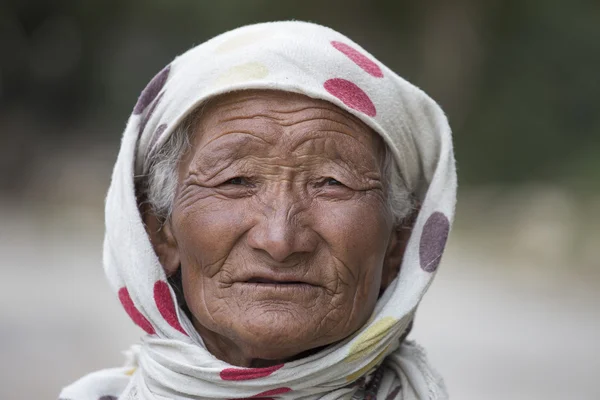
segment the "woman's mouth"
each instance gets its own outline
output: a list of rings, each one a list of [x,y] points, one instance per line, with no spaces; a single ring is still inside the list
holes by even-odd
[[[243,290],[250,290],[258,296],[264,296],[264,299],[278,299],[285,300],[294,299],[299,300],[298,296],[309,296],[306,298],[313,298],[316,294],[315,289],[318,289],[319,287],[305,281],[298,280],[298,278],[288,277],[279,279],[270,277],[253,277],[241,282],[240,288],[246,288]]]
[[[278,285],[298,285],[300,284],[305,285],[309,285],[305,282],[297,281],[285,281],[275,280],[263,278],[252,278],[247,281],[247,283],[263,284]]]

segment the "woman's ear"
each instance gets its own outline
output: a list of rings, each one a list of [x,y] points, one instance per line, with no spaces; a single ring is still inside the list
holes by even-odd
[[[400,226],[396,227],[391,236],[384,260],[380,291],[381,294],[387,288],[399,273],[402,262],[408,241],[410,237],[419,209],[416,209],[413,214],[407,217]]]
[[[174,274],[179,269],[180,263],[179,249],[171,228],[169,220],[164,221],[159,218],[150,210],[147,209],[143,211],[143,218],[148,236],[156,254],[167,276],[168,277]]]

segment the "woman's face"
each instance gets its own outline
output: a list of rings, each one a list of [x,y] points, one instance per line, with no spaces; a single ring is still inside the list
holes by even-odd
[[[172,215],[162,231],[164,245],[156,247],[167,273],[173,273],[180,265],[184,295],[195,326],[213,355],[234,365],[253,366],[282,362],[302,353],[343,339],[361,327],[371,315],[383,282],[389,282],[397,270],[401,257],[401,247],[387,209],[380,157],[384,146],[381,139],[359,120],[330,103],[295,94],[271,91],[245,91],[222,96],[208,104],[194,128],[191,150],[184,156],[179,168],[179,179]]]

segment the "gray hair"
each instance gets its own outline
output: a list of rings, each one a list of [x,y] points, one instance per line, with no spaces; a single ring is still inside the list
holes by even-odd
[[[175,130],[167,141],[157,150],[150,154],[148,164],[149,165],[147,175],[139,176],[137,184],[141,196],[150,206],[154,214],[163,221],[168,220],[171,214],[178,180],[178,163],[191,146],[190,137],[198,119],[199,112],[195,112],[184,120]],[[393,225],[397,228],[401,227],[403,222],[414,210],[414,199],[403,179],[396,161],[389,146],[384,143],[382,167],[382,173],[386,190],[386,203],[392,219]]]

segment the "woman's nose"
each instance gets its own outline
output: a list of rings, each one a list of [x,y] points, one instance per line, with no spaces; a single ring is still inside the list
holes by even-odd
[[[271,208],[268,212],[261,216],[259,220],[248,233],[248,243],[253,249],[266,252],[275,262],[283,262],[292,256],[297,256],[315,251],[318,243],[318,234],[305,224],[297,213],[291,213],[292,206],[275,209]]]

